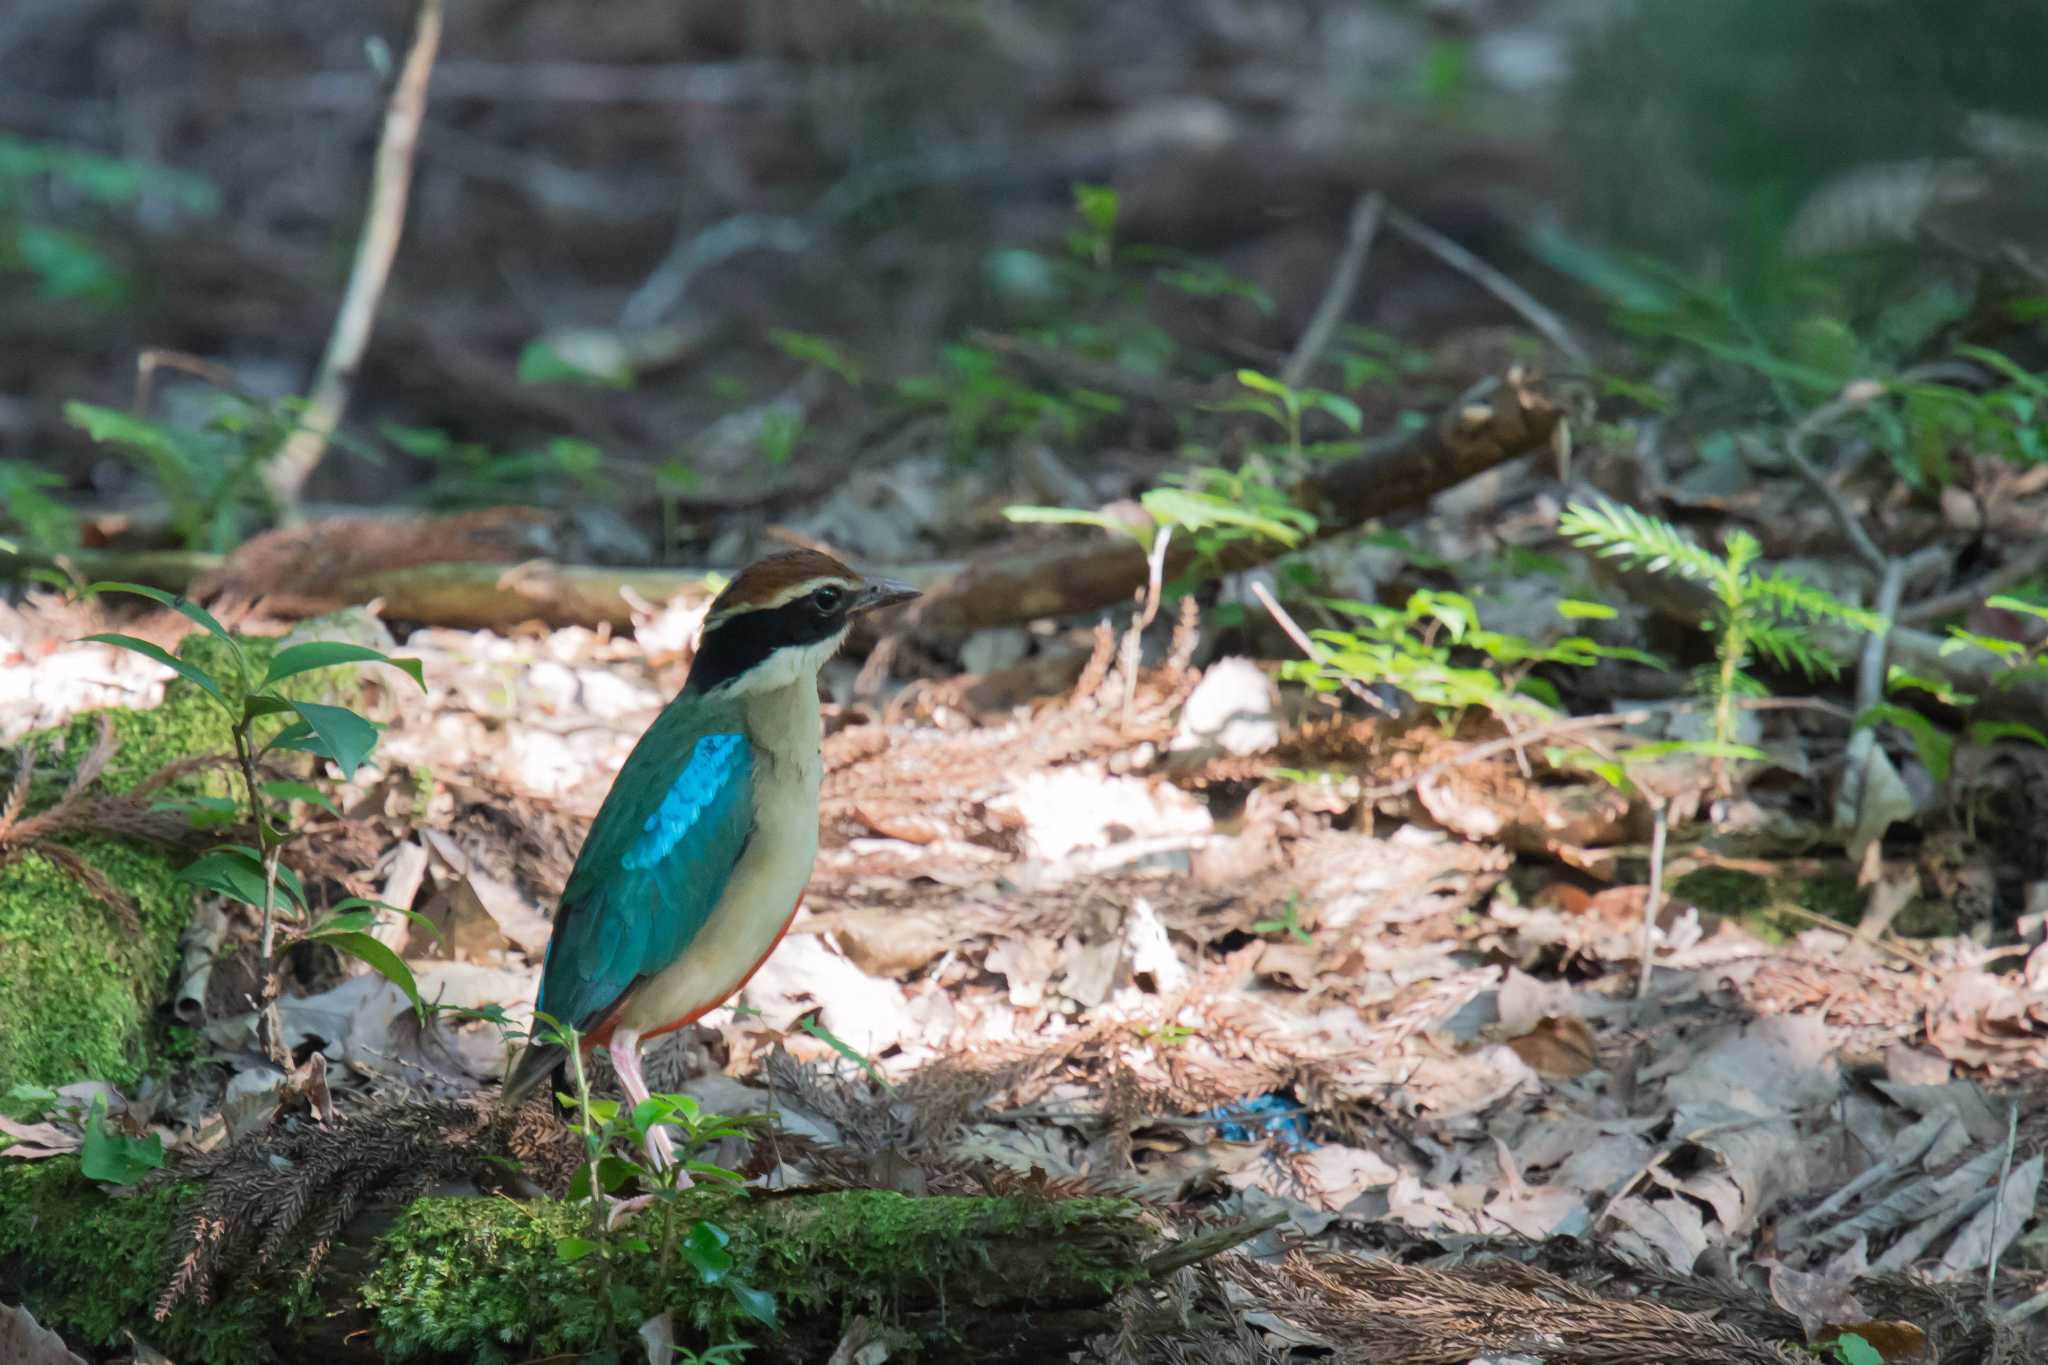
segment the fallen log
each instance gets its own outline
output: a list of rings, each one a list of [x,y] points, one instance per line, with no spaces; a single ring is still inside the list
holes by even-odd
[[[750,1340],[749,1362],[815,1362],[828,1358],[849,1324],[860,1315],[886,1323],[907,1354],[926,1359],[1035,1362],[1065,1358],[1090,1335],[1116,1329],[1116,1293],[1227,1249],[1263,1229],[1260,1223],[1167,1242],[1129,1201],[1110,1198],[915,1196],[880,1190],[737,1192],[700,1187],[683,1195],[679,1234],[701,1219],[723,1231],[731,1266],[711,1283],[679,1245],[663,1259],[660,1214],[645,1212],[619,1234],[646,1238],[652,1251],[615,1244],[610,1255],[565,1253],[564,1246],[594,1236],[584,1203],[474,1196],[432,1197],[370,1208],[349,1222],[315,1276],[306,1280],[279,1262],[205,1303],[187,1297],[160,1320],[152,1314],[164,1249],[186,1191],[169,1185],[120,1199],[84,1178],[71,1158],[0,1164],[0,1297],[22,1300],[42,1323],[95,1346],[125,1345],[128,1332],[179,1359],[240,1362],[510,1361],[579,1356],[611,1337],[631,1344],[640,1322],[667,1311],[680,1344]],[[774,1296],[777,1324],[770,1329],[743,1312],[729,1281]]]
[[[490,550],[506,533],[526,529],[500,509],[448,523],[354,523],[337,531],[319,524],[258,537],[224,560],[188,554],[162,558],[82,551],[69,556],[83,577],[127,575],[201,596],[216,592],[265,596],[271,611],[324,611],[381,598],[387,618],[424,624],[501,630],[536,619],[551,626],[631,627],[634,597],[654,606],[706,593],[706,571],[561,565],[539,559],[511,565]],[[1318,467],[1291,491],[1295,502],[1316,516],[1319,539],[1419,506],[1437,493],[1558,440],[1564,415],[1528,375],[1514,369],[1485,396],[1464,398],[1430,424],[1382,442],[1357,457]],[[1148,565],[1135,540],[1089,535],[965,561],[871,567],[926,590],[911,619],[926,629],[967,630],[1100,610],[1126,601],[1147,582]],[[1233,543],[1201,569],[1213,576],[1255,567],[1286,551],[1277,541],[1251,539]],[[1165,572],[1176,578],[1196,566],[1197,546],[1185,535],[1170,544]],[[18,573],[42,560],[0,554],[0,573]],[[304,547],[288,539],[297,533],[322,538]]]

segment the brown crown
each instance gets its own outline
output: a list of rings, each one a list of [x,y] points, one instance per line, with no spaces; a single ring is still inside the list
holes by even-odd
[[[716,617],[736,609],[772,605],[802,585],[828,579],[840,581],[851,588],[859,588],[864,582],[858,573],[829,555],[811,549],[793,549],[764,556],[745,567],[728,585],[713,603],[710,615]]]

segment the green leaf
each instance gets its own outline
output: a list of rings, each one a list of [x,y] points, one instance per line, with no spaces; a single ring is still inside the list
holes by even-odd
[[[239,846],[227,846],[209,852],[179,871],[174,878],[177,882],[201,887],[259,908],[265,903],[265,877],[262,857],[252,850]],[[304,889],[297,875],[289,868],[279,863],[276,874],[276,887],[285,899],[302,908],[305,904]]]
[[[708,1285],[717,1285],[734,1266],[734,1256],[725,1248],[731,1237],[724,1230],[706,1220],[696,1220],[683,1241],[682,1248],[685,1258],[697,1271],[702,1282]]]
[[[1604,620],[1615,619],[1618,614],[1616,609],[1606,604],[1576,599],[1562,599],[1555,605],[1559,615],[1567,619],[1581,619]]]
[[[2001,594],[1987,598],[1985,605],[1990,609],[2011,611],[2030,615],[2043,619],[2048,619],[2048,605],[2008,595]]]
[[[34,1119],[56,1103],[58,1096],[56,1090],[28,1083],[16,1083],[0,1094],[0,1110],[19,1120]]]
[[[374,970],[401,989],[411,1002],[417,1014],[424,1018],[425,1010],[414,975],[404,961],[390,948],[367,933],[351,931],[323,932],[306,934],[303,941],[322,943],[366,963]]]
[[[1972,724],[1967,731],[1967,737],[1972,744],[1983,746],[2007,739],[2021,740],[2048,749],[2048,734],[2029,724],[2013,721],[1980,721]]]
[[[1884,1354],[1862,1337],[1852,1332],[1844,1332],[1835,1342],[1835,1354],[1841,1365],[1886,1365]]]
[[[441,930],[429,917],[421,913],[382,901],[359,897],[347,897],[335,903],[332,908],[336,913],[366,911],[373,914],[387,911],[404,916],[416,927],[424,929],[437,939],[444,939]]]
[[[403,671],[425,691],[422,665],[419,659],[389,656],[376,649],[341,641],[314,641],[289,646],[273,656],[258,690],[266,689],[287,678],[317,669],[358,662],[386,663]]]
[[[821,1024],[807,1016],[798,1020],[798,1027],[807,1034],[824,1042],[843,1057],[864,1069],[870,1078],[885,1089],[892,1088],[890,1083],[873,1060],[854,1049]]]
[[[587,1257],[598,1249],[598,1243],[589,1239],[577,1237],[564,1237],[556,1241],[556,1257],[559,1264],[572,1264]]]
[[[1148,537],[1140,534],[1138,528],[1099,512],[1077,509],[1027,505],[1012,505],[1004,509],[1004,517],[1011,522],[1034,524],[1071,524],[1092,526],[1105,531],[1130,535],[1149,548]]]
[[[1894,703],[1880,702],[1868,708],[1855,721],[1859,726],[1887,723],[1893,724],[1905,730],[1913,741],[1917,756],[1938,784],[1946,782],[1950,773],[1955,742],[1953,737],[1942,731],[1927,717],[1909,708]]]
[[[318,807],[339,817],[340,812],[331,799],[317,787],[304,782],[279,780],[263,783],[260,790],[271,799],[282,802],[301,801]]]
[[[1120,215],[1120,197],[1114,189],[1102,185],[1075,183],[1072,188],[1075,206],[1082,218],[1096,233],[1106,235],[1114,231]]]
[[[1358,404],[1348,398],[1333,393],[1317,392],[1311,398],[1313,405],[1327,413],[1353,433],[1361,432],[1363,424],[1363,414]]]
[[[87,1178],[106,1184],[123,1186],[132,1184],[150,1172],[163,1166],[165,1161],[162,1140],[153,1133],[144,1138],[136,1138],[110,1131],[106,1125],[106,1110],[104,1098],[95,1094],[85,1123],[80,1156],[80,1170]]]
[[[341,769],[344,780],[351,778],[373,749],[379,736],[377,727],[348,708],[293,700],[291,707],[301,718],[310,732],[311,742],[284,743],[285,736],[281,735],[272,742],[274,746],[297,748],[330,759]]]
[[[233,656],[246,670],[246,662],[240,643],[207,611],[183,596],[150,586],[118,581],[99,581],[86,588],[86,595],[118,591],[142,596],[178,612],[202,627],[227,644]]]
[[[222,688],[210,674],[196,665],[171,654],[154,643],[120,633],[101,633],[83,637],[83,642],[103,643],[134,652],[158,662],[199,687],[233,716],[234,710]]]
[[[742,1312],[772,1329],[777,1326],[777,1308],[775,1296],[771,1293],[737,1281],[728,1281],[728,1287],[737,1305]]]

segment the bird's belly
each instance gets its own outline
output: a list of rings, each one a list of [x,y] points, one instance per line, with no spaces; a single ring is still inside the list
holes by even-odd
[[[620,1025],[643,1034],[658,1032],[713,1009],[735,991],[770,952],[789,923],[811,873],[816,849],[816,827],[814,814],[807,826],[778,838],[759,828],[710,917],[676,961],[634,990],[619,1019]]]

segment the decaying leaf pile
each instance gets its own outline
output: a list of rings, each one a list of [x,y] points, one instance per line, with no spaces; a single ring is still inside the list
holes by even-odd
[[[1652,992],[1637,999],[1642,810],[1502,752],[1460,765],[1494,730],[1350,714],[1284,700],[1269,667],[1236,658],[1196,665],[1203,626],[1191,598],[1152,633],[1077,633],[1061,684],[1033,691],[1031,670],[945,680],[829,708],[824,848],[802,918],[741,1001],[655,1050],[649,1077],[721,1112],[774,1114],[772,1135],[726,1157],[763,1183],[942,1191],[1119,1191],[1151,1205],[1166,1228],[1283,1215],[1253,1243],[1118,1300],[1123,1329],[1093,1344],[1098,1358],[1175,1361],[1795,1361],[1850,1328],[1895,1360],[2029,1360],[2031,1321],[1986,1314],[1987,1266],[2001,1303],[2027,1298],[2042,1265],[2041,1180],[2048,1147],[2048,980],[1954,936],[1890,950],[1818,924],[1778,942],[1679,896],[1660,914]],[[388,931],[431,1000],[525,1017],[558,888],[612,772],[687,663],[688,607],[678,604],[628,634],[415,632],[406,643],[434,684],[427,704],[391,713],[379,770],[366,769],[344,804],[356,869],[333,882],[424,912],[444,937]],[[214,1050],[141,1113],[212,1187],[179,1229],[164,1295],[217,1293],[307,1235],[318,1253],[363,1202],[475,1179],[494,1131],[478,1105],[507,1055],[495,1025],[444,1017],[422,1029],[395,988],[374,975],[314,975],[283,1006],[303,1067],[288,1077],[258,1061],[229,955],[179,1001]],[[209,907],[193,932],[232,949],[249,927]],[[531,1175],[569,1169],[543,1134],[521,1130]],[[808,1019],[874,1063],[869,1075],[798,1024]],[[64,1128],[49,1124],[7,1156],[62,1150]],[[1680,843],[1677,866],[1729,866],[1727,853]]]

